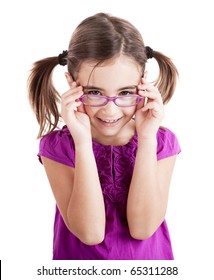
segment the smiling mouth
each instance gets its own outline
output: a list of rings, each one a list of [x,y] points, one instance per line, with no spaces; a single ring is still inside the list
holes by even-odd
[[[122,118],[114,119],[104,119],[98,118],[98,120],[105,124],[109,125],[113,124],[111,125],[116,124],[118,123],[118,121]]]

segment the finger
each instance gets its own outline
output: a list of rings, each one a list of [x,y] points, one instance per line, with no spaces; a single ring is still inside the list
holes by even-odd
[[[63,107],[69,110],[72,110],[77,109],[75,108],[79,106],[83,103],[80,101],[73,101],[73,100],[70,102],[66,102],[61,104],[62,109]]]
[[[61,103],[66,104],[72,102],[79,101],[79,99],[83,94],[83,92],[79,91],[81,92],[77,92],[75,93],[71,92],[67,95],[64,95],[61,99]]]
[[[82,103],[81,101],[80,104],[77,108],[78,113],[79,112],[87,114],[86,113],[85,108],[83,104]]]
[[[63,94],[62,95],[62,96],[66,96],[72,92],[74,93],[80,90],[82,90],[82,87],[81,86],[77,86],[77,83],[75,82],[71,82],[73,83],[69,83],[70,87],[70,89]]]
[[[144,107],[147,102],[147,98],[145,97],[144,96],[137,106],[136,110],[137,109],[138,110]]]
[[[150,112],[153,117],[162,119],[164,116],[164,111],[163,107],[161,107],[155,102],[150,102],[148,103],[140,110],[144,113],[148,112],[149,114]]]
[[[82,87],[80,85],[79,87],[71,88],[69,90],[62,94],[61,98],[65,98],[70,95],[77,94],[75,93],[80,93],[80,91],[83,95]]]
[[[144,105],[146,106],[143,107],[144,111],[151,109],[158,108],[159,106],[156,102],[152,101],[150,102]]]
[[[147,90],[141,91],[141,90],[137,93],[141,96],[145,98],[147,98],[147,102],[146,103],[153,101],[155,101],[160,104],[162,104],[163,103],[161,94],[158,92],[148,92]]]
[[[159,93],[159,92],[158,88],[152,85],[147,83],[148,84],[142,84],[138,85],[138,89],[141,90],[150,92],[154,92]]]

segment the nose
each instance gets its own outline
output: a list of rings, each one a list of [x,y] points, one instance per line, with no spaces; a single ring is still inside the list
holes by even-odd
[[[118,107],[119,108],[113,101],[109,101],[106,105],[102,107],[103,111],[107,112],[110,116],[111,113],[111,116],[114,112],[118,111]]]

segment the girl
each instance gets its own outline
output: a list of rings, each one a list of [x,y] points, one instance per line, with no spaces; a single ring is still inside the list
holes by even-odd
[[[85,259],[89,260],[96,259],[129,259],[142,260],[173,259],[170,239],[165,219],[170,182],[176,157],[180,150],[177,138],[169,129],[159,127],[164,116],[163,104],[167,103],[172,96],[176,85],[177,71],[171,60],[161,53],[144,46],[143,40],[136,28],[127,21],[104,13],[99,13],[82,21],[73,33],[68,50],[55,57],[50,57],[36,62],[29,77],[29,92],[30,100],[40,126],[38,137],[42,137],[38,156],[46,171],[57,204],[54,227],[53,256],[54,260]],[[53,70],[59,64],[68,66],[68,72],[64,73],[70,89],[60,96],[53,86],[51,76]],[[154,86],[146,82],[145,65],[148,59],[154,57],[158,62],[160,73]],[[66,125],[61,129],[56,129],[61,117]],[[61,100],[61,114],[59,114],[57,103]]]

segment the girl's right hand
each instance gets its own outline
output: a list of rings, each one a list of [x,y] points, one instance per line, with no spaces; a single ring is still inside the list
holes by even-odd
[[[70,86],[70,89],[61,96],[61,115],[71,134],[74,140],[76,146],[77,145],[81,145],[85,143],[91,143],[92,140],[91,131],[90,121],[88,116],[85,112],[82,102],[77,100],[83,95],[82,87],[81,86],[77,86],[76,82],[72,82]]]

